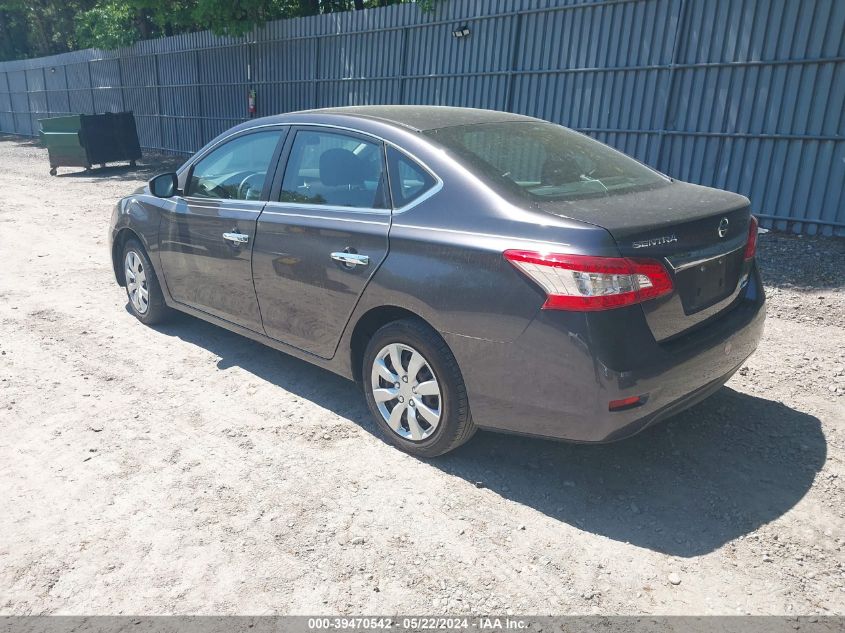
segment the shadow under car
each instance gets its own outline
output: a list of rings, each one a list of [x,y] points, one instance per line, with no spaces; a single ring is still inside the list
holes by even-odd
[[[480,431],[472,441],[448,454],[427,462],[433,467],[585,531],[663,553],[684,557],[703,555],[782,516],[806,495],[826,459],[826,442],[818,419],[781,403],[723,388],[702,403],[629,439],[609,444],[583,445]],[[240,367],[260,378],[351,420],[376,437],[380,437],[357,386],[336,375],[205,322],[186,316],[179,316],[158,330],[209,350],[219,356],[218,368]]]

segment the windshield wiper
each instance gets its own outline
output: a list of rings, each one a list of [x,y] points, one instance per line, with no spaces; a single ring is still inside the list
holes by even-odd
[[[605,193],[609,193],[609,189],[604,184],[601,179],[591,178],[589,175],[582,174],[578,177],[584,182],[597,183],[604,189]]]

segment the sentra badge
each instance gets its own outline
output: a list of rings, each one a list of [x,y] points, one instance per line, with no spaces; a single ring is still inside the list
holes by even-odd
[[[678,240],[675,234],[671,234],[639,241],[633,241],[633,248],[647,248],[677,242]]]

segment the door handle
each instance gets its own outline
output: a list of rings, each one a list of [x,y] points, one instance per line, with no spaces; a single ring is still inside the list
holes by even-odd
[[[342,252],[333,252],[331,255],[331,259],[341,263],[346,267],[353,268],[359,265],[366,266],[369,264],[369,257],[366,255],[361,255],[356,253]]]
[[[250,237],[247,235],[235,232],[227,232],[222,235],[225,240],[231,241],[235,245],[248,243]]]

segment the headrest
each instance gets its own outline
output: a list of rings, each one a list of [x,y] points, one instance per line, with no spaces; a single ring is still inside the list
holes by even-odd
[[[579,181],[582,171],[580,166],[576,160],[571,156],[566,154],[556,156],[547,158],[543,165],[542,172],[542,184],[547,185],[560,185]]]
[[[363,184],[366,176],[366,165],[363,160],[349,150],[341,148],[334,148],[326,151],[321,155],[319,163],[320,179],[325,186],[357,186]]]

